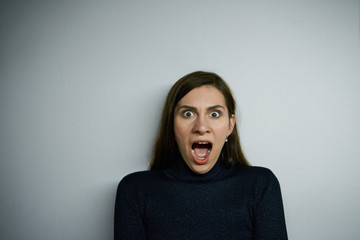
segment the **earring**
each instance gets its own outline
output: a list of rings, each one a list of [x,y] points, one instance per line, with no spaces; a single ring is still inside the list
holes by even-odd
[[[228,138],[226,138],[225,142],[228,142]]]

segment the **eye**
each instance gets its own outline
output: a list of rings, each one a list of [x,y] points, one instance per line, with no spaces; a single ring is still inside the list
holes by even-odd
[[[210,113],[210,115],[212,118],[216,118],[220,117],[220,113],[216,111],[214,111]]]
[[[196,115],[192,112],[188,110],[186,112],[185,110],[182,114],[183,117],[185,118],[189,118],[194,116]]]

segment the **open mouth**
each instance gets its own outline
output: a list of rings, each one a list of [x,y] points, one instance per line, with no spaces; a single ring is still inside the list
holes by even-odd
[[[200,164],[203,164],[207,162],[211,153],[212,145],[210,142],[204,141],[202,142],[196,142],[192,144],[192,154],[195,161]]]

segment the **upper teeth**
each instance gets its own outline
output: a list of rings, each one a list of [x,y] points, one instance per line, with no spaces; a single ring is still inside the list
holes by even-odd
[[[209,144],[209,142],[197,142],[197,144]]]

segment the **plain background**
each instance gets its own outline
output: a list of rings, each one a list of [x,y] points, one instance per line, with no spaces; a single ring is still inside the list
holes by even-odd
[[[245,153],[251,164],[269,167],[279,179],[282,188],[289,238],[294,240],[345,239],[359,239],[360,193],[360,86],[359,1],[343,0],[319,0],[177,1],[173,0],[153,1],[21,1],[7,0],[0,3],[0,187],[0,240],[38,240],[113,239],[113,215],[116,187],[121,178],[130,172],[147,169],[152,145],[167,92],[173,83],[182,76],[196,70],[212,71],[221,75],[231,86],[239,106],[237,120]]]

